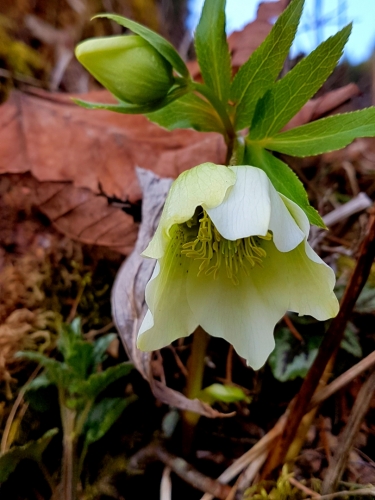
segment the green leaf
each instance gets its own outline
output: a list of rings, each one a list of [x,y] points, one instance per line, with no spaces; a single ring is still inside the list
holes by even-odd
[[[86,399],[94,399],[108,386],[120,378],[129,374],[133,367],[132,363],[125,362],[108,368],[104,371],[92,374],[86,381],[76,381],[72,387],[72,392],[79,394],[85,395]]]
[[[362,110],[336,115],[321,119],[276,135],[272,138],[262,141],[263,147],[293,156],[312,156],[343,148],[359,137],[371,137],[375,136],[375,107],[370,107]]]
[[[105,18],[110,19],[122,26],[141,36],[155,48],[172,66],[182,77],[189,79],[190,77],[188,69],[184,62],[174,47],[164,38],[153,31],[129,19],[118,15],[105,13],[94,16],[94,18]]]
[[[133,395],[126,398],[104,398],[92,408],[86,422],[85,436],[86,444],[88,445],[102,438],[121,415],[128,405],[136,400],[137,396]]]
[[[200,391],[197,397],[202,400],[209,404],[213,404],[215,402],[223,402],[228,404],[231,403],[242,401],[250,402],[250,400],[241,388],[233,386],[215,383],[211,385]]]
[[[53,437],[60,431],[56,428],[55,428],[48,431],[39,439],[35,441],[31,441],[22,446],[14,447],[7,452],[0,456],[0,484],[5,482],[21,461],[25,459],[33,460],[37,462],[41,462],[43,453]]]
[[[105,360],[107,356],[106,352],[109,346],[112,342],[118,336],[114,333],[108,334],[101,337],[95,341],[93,351],[93,365],[95,368]]]
[[[303,185],[291,168],[286,164],[267,151],[256,145],[252,145],[248,140],[245,146],[245,154],[244,163],[250,165],[260,168],[266,173],[276,190],[296,203],[306,214],[311,224],[324,228],[326,227],[322,219],[316,210],[310,205],[306,191]]]
[[[226,105],[229,97],[231,77],[231,63],[228,45],[225,30],[225,8],[226,0],[206,0],[204,4],[200,20],[195,33],[195,47],[198,60],[204,82],[216,95]]]
[[[307,336],[307,343],[303,344],[295,339],[288,329],[282,328],[275,333],[275,349],[271,354],[268,361],[274,376],[279,381],[284,382],[295,379],[299,377],[304,378],[312,364],[317,354],[319,345],[322,339],[321,335],[311,335]]]
[[[40,353],[31,351],[21,351],[16,354],[16,357],[23,358],[39,363],[46,369],[46,374],[49,380],[54,384],[60,387],[68,387],[72,379],[72,375],[69,369],[66,364],[58,361],[54,359],[48,357]]]
[[[360,344],[357,330],[353,324],[349,322],[345,330],[343,339],[340,344],[341,349],[342,349],[349,353],[354,357],[361,358],[363,354],[361,344]]]
[[[249,59],[239,70],[233,80],[230,98],[236,105],[236,119],[235,126],[236,130],[240,130],[250,125],[252,120],[255,108],[257,102],[274,83],[280,72],[296,33],[304,4],[304,0],[293,0],[285,11],[280,15],[269,34],[263,42],[253,53]]]
[[[190,93],[159,110],[146,115],[149,120],[169,130],[173,130],[177,128],[191,128],[198,131],[205,132],[215,131],[223,133],[223,128],[222,123],[215,109],[206,101],[202,99],[195,94]]]
[[[257,140],[272,136],[287,124],[290,120],[317,91],[332,72],[339,60],[351,31],[351,24],[350,24],[318,46],[315,50],[301,61],[283,78],[277,82],[272,87],[257,104],[250,132],[251,139]]]
[[[87,109],[99,109],[117,112],[127,114],[146,114],[160,109],[164,107],[185,95],[189,92],[188,86],[177,86],[170,91],[164,99],[141,105],[129,103],[120,100],[118,104],[99,103],[89,102],[75,98],[72,99],[75,103]]]

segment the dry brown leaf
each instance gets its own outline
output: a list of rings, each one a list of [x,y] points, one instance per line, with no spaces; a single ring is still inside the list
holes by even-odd
[[[284,128],[283,130],[288,130],[303,125],[319,118],[329,113],[333,112],[347,101],[360,94],[360,90],[356,84],[351,83],[343,87],[330,91],[319,97],[308,101],[303,107],[290,121]]]
[[[237,68],[246,62],[250,56],[263,41],[272,29],[274,19],[280,15],[286,7],[288,3],[287,0],[281,0],[274,2],[263,2],[259,5],[256,19],[252,22],[245,26],[243,30],[233,32],[228,39],[229,47],[232,54],[232,66]]]
[[[11,97],[0,109],[0,131],[2,138],[0,145],[0,173],[22,173],[30,171],[38,181],[71,181],[74,187],[83,187],[99,194],[99,186],[107,196],[133,201],[140,199],[140,193],[134,170],[136,165],[149,169],[154,169],[164,151],[184,150],[189,145],[206,141],[204,149],[207,153],[202,160],[220,162],[223,149],[218,145],[222,143],[219,135],[212,133],[203,133],[187,130],[178,130],[169,132],[151,123],[142,115],[124,115],[102,110],[87,110],[76,105],[71,99],[71,95],[37,91],[30,94],[14,92]],[[195,163],[189,163],[188,154],[182,152],[173,156],[174,165],[166,165],[167,176],[172,169],[179,173],[185,168],[192,167]],[[111,102],[109,92],[101,91],[78,96],[84,100]],[[158,170],[159,175],[164,175],[163,165],[159,163]]]
[[[70,95],[54,94],[43,92],[28,94],[17,92],[0,108],[0,173],[23,173],[30,172],[39,183],[30,179],[24,180],[35,197],[35,202],[56,228],[68,236],[84,243],[108,246],[126,255],[133,248],[138,228],[132,217],[121,210],[109,205],[106,196],[100,196],[101,191],[108,196],[134,202],[142,198],[135,172],[135,165],[154,170],[161,176],[175,177],[182,171],[205,161],[223,163],[225,155],[224,145],[220,135],[211,133],[203,134],[188,130],[167,131],[151,123],[143,116],[120,115],[112,112],[87,110],[79,107],[71,101]],[[105,91],[79,97],[83,99],[109,101],[109,94]]]
[[[155,231],[172,179],[162,179],[149,171],[141,169],[137,169],[143,193],[142,221],[134,250],[125,261],[119,271],[112,289],[112,312],[116,326],[129,357],[143,377],[148,381],[155,396],[164,403],[183,410],[193,411],[210,418],[229,416],[218,412],[206,404],[197,399],[191,400],[187,398],[182,394],[168,387],[162,382],[155,379],[151,364],[152,353],[139,351],[136,346],[136,340],[139,327],[147,309],[145,302],[145,287],[152,274],[155,263],[153,259],[145,259],[140,254],[147,245]],[[163,368],[158,365],[158,376]]]

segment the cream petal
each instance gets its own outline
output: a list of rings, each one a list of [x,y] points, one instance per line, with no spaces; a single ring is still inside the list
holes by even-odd
[[[204,206],[209,216],[222,236],[229,240],[234,240],[254,235],[266,235],[269,227],[271,208],[269,189],[270,184],[267,176],[261,169],[250,166],[237,166],[228,168],[236,174],[236,183],[228,192],[223,202],[214,208]]]
[[[265,279],[274,278],[271,292],[275,297],[282,296],[287,298],[286,309],[304,315],[310,315],[321,321],[331,318],[337,315],[339,308],[338,300],[333,292],[335,281],[335,276],[333,270],[320,259],[306,242],[302,242],[298,247],[287,253],[279,252],[272,242],[264,242],[263,247],[267,253],[267,257],[264,262],[264,273]],[[308,246],[311,257],[306,252],[306,246]]]
[[[138,334],[137,343],[138,348],[145,351],[149,351],[159,349],[171,343],[176,339],[190,335],[199,325],[193,315],[186,296],[186,280],[192,260],[180,255],[180,239],[175,228],[172,232],[172,238],[165,255],[156,265],[155,271],[146,288],[146,301],[149,309],[143,321]]]
[[[275,325],[285,313],[287,302],[285,296],[272,293],[273,279],[271,275],[264,275],[263,269],[258,266],[249,271],[249,276],[242,276],[238,285],[234,285],[226,276],[226,269],[222,266],[216,279],[211,276],[197,276],[199,262],[194,262],[188,275],[187,290],[187,298],[194,315],[202,326],[210,335],[223,338],[233,345],[238,354],[245,358],[249,366],[256,370],[263,366],[275,346],[273,334]]]
[[[289,205],[286,204],[285,200],[291,201],[286,198],[281,196],[270,183],[271,214],[269,228],[273,234],[273,240],[276,247],[280,252],[288,252],[295,248],[304,240],[305,236],[304,232],[300,228],[291,214],[288,209]]]
[[[184,172],[174,181],[168,194],[159,224],[154,236],[146,249],[142,254],[144,256],[158,259],[162,257],[168,244],[170,230],[173,225],[182,223],[190,219],[193,215],[197,206],[202,206],[209,208],[213,208],[222,203],[228,189],[236,183],[236,174],[230,169],[222,165],[216,165],[212,163],[204,163]]]
[[[285,196],[280,193],[279,194],[287,208],[297,224],[303,232],[306,238],[308,237],[310,230],[310,223],[304,211],[294,202]]]

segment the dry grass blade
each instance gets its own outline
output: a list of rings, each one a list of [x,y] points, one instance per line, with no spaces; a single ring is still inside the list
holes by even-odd
[[[172,498],[172,486],[170,474],[171,474],[171,468],[167,466],[166,466],[163,471],[161,483],[160,488],[160,500],[171,500]]]
[[[332,494],[337,487],[345,468],[349,454],[354,442],[355,437],[358,433],[363,420],[369,408],[375,389],[375,370],[362,386],[357,397],[345,428],[339,439],[339,444],[328,468],[322,486],[322,494]]]

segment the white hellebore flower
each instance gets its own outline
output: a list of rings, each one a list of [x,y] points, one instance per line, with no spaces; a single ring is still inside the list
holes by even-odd
[[[137,342],[139,349],[147,351],[159,349],[179,338],[188,336],[200,325],[210,335],[227,339],[252,368],[258,369],[264,364],[275,345],[273,334],[275,325],[288,310],[323,320],[333,317],[338,313],[338,302],[333,292],[335,277],[332,269],[323,262],[307,242],[310,225],[305,214],[297,204],[276,191],[264,171],[253,166],[237,166],[229,167],[205,163],[183,173],[173,183],[167,198],[160,222],[155,234],[143,255],[157,260],[154,272],[146,288],[146,301],[149,309],[140,328]]]

